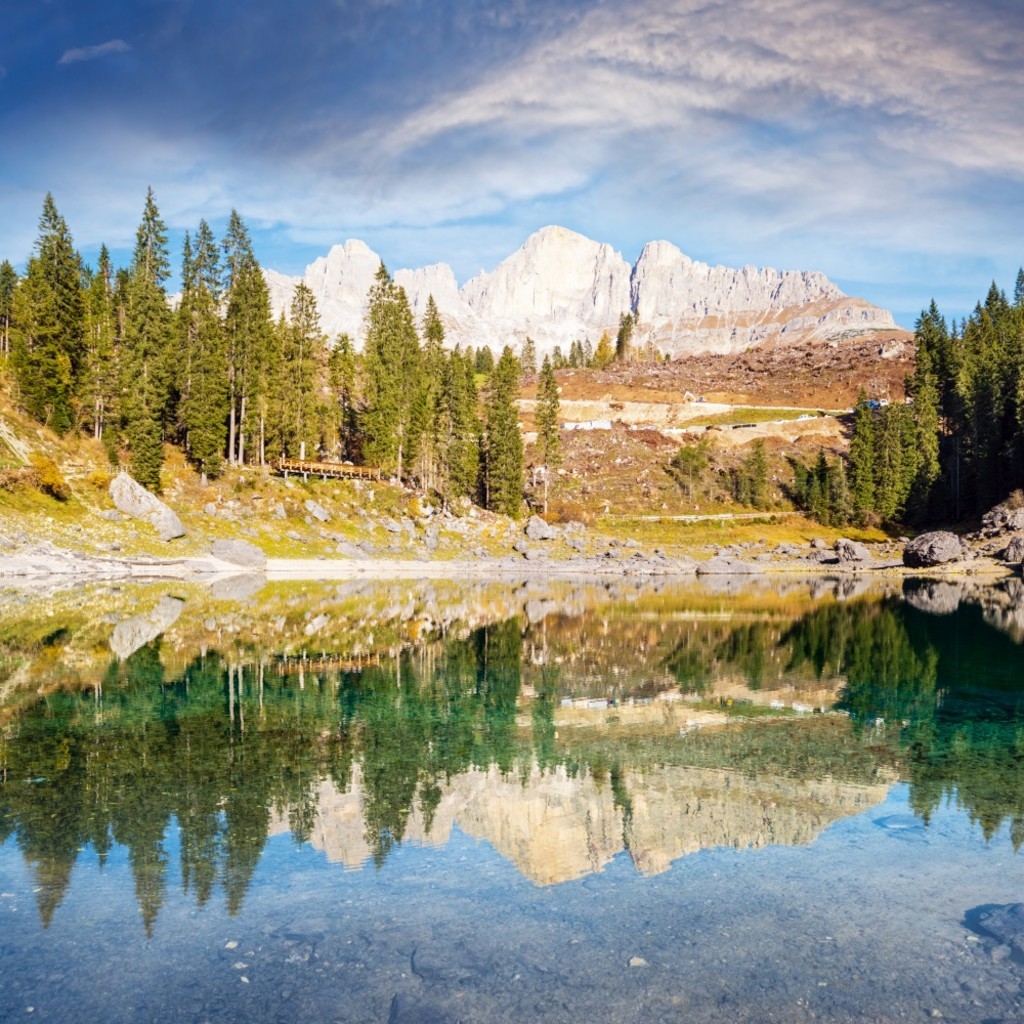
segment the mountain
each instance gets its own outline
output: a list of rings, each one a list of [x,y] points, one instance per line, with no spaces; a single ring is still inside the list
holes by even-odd
[[[479,273],[460,288],[451,268],[444,263],[394,273],[395,281],[404,288],[419,321],[432,294],[445,324],[449,344],[519,347],[527,335],[534,339],[540,352],[588,339],[595,346],[605,330],[614,338],[622,313],[636,313],[635,345],[651,342],[668,354],[739,351],[768,342],[797,343],[809,340],[827,340],[895,326],[890,312],[845,295],[820,272],[748,267],[736,269],[695,262],[668,241],[649,242],[633,266],[611,247],[561,227],[549,226],[534,233],[493,271]],[[302,278],[290,278],[271,270],[265,272],[275,315],[288,307],[295,284],[302,279],[317,298],[323,328],[331,337],[346,332],[361,346],[367,294],[382,259],[361,241],[349,240],[310,264]]]

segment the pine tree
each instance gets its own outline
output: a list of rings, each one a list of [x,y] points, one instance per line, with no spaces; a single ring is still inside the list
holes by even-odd
[[[12,265],[7,259],[0,263],[0,356],[5,357],[10,354],[11,342],[11,334],[14,294],[18,279],[17,275]]]
[[[228,407],[227,364],[223,330],[219,315],[221,288],[219,252],[213,234],[205,220],[201,219],[193,248],[189,235],[185,237],[182,267],[182,297],[178,312],[179,359],[177,366],[180,428],[184,447],[191,461],[205,478],[218,476],[222,471],[226,443]]]
[[[620,362],[627,362],[632,360],[632,341],[636,323],[635,316],[632,312],[621,314],[615,347],[615,358]]]
[[[450,354],[444,366],[438,412],[439,463],[437,488],[447,502],[458,497],[471,496],[476,493],[480,465],[481,429],[477,414],[477,397],[473,358],[456,347]]]
[[[531,378],[537,373],[537,354],[535,342],[531,337],[527,336],[524,341],[521,351],[520,359],[522,375],[522,384]]]
[[[410,443],[408,453],[408,461],[420,483],[425,489],[436,489],[438,484],[440,461],[439,413],[446,359],[444,349],[445,331],[432,295],[428,299],[422,328],[424,341],[414,403],[411,413]]]
[[[284,332],[284,347],[280,378],[285,385],[279,401],[283,412],[283,435],[286,453],[297,458],[304,450],[308,458],[313,458],[322,440],[321,421],[321,397],[326,378],[328,351],[325,337],[320,329],[318,312],[312,291],[300,281],[295,288],[290,309],[290,319]]]
[[[916,355],[915,371],[908,384],[908,393],[913,402],[912,411],[915,440],[918,453],[918,467],[911,485],[907,505],[911,520],[918,523],[928,522],[941,513],[943,503],[939,488],[941,471],[940,458],[940,410],[939,387],[933,367],[932,354],[926,347],[918,347]]]
[[[162,446],[165,419],[171,398],[172,367],[176,354],[172,341],[173,333],[172,318],[163,285],[169,273],[166,227],[161,219],[150,187],[137,235],[127,288],[123,357],[121,366],[119,407],[122,433],[128,448],[130,472],[139,483],[153,490],[159,490],[163,455]]]
[[[369,294],[366,340],[364,349],[365,399],[366,407],[363,422],[365,435],[364,454],[369,462],[401,478],[406,467],[405,460],[412,430],[412,415],[420,370],[420,349],[411,311],[404,290],[394,284],[386,268],[382,263]]]
[[[232,210],[222,248],[224,255],[224,291],[227,299],[224,325],[228,383],[228,461],[233,464],[244,464],[251,442],[256,448],[256,460],[265,463],[265,403],[262,399],[262,390],[267,374],[267,363],[272,336],[272,324],[267,284],[253,252],[248,230],[236,210]]]
[[[107,425],[114,415],[118,390],[118,335],[114,291],[114,274],[108,250],[104,244],[101,249],[96,269],[91,275],[86,300],[86,342],[85,357],[79,384],[79,393],[84,416],[90,417],[93,437],[98,440],[102,438]]]
[[[351,339],[347,334],[342,334],[329,356],[328,367],[330,391],[333,397],[339,456],[343,460],[354,461],[361,457],[360,423],[357,390],[358,369],[357,358]]]
[[[12,304],[12,315],[16,328],[13,336],[12,363],[22,404],[30,415],[63,435],[73,428],[76,418],[75,388],[84,355],[84,305],[82,291],[83,268],[66,223],[57,210],[52,195],[47,193],[39,223],[40,233],[24,279],[15,293]]]
[[[868,515],[875,510],[876,491],[875,436],[874,416],[863,389],[859,394],[855,414],[854,426],[849,449],[849,479],[854,515],[862,524]]]
[[[557,381],[549,358],[545,355],[542,365],[537,389],[536,406],[537,443],[540,450],[542,464],[550,470],[557,467],[561,460],[559,431],[558,427],[559,399],[559,391]]]
[[[515,518],[521,516],[523,463],[523,443],[519,427],[515,399],[519,376],[519,363],[511,349],[506,346],[488,382],[484,447],[485,491],[487,508]]]

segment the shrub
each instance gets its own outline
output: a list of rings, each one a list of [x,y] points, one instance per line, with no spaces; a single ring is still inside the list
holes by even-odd
[[[72,495],[67,483],[55,462],[47,456],[35,453],[29,457],[30,465],[34,478],[35,486],[42,492],[60,501],[65,501]]]

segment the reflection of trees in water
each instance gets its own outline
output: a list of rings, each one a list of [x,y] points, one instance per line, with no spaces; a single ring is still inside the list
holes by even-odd
[[[1024,706],[1019,681],[1024,675],[1024,650],[987,626],[976,607],[935,618],[895,600],[825,604],[794,622],[688,623],[684,640],[665,632],[668,664],[685,690],[698,691],[724,670],[759,685],[769,665],[795,673],[847,678],[841,706],[852,715],[853,733],[834,718],[751,723],[735,729],[694,733],[686,737],[556,737],[555,715],[566,670],[552,664],[526,665],[520,621],[516,618],[367,667],[306,672],[303,681],[275,674],[270,663],[238,665],[214,653],[194,660],[179,677],[166,680],[158,640],[111,667],[95,691],[53,693],[22,713],[0,742],[0,841],[15,838],[36,879],[40,918],[48,925],[63,896],[80,850],[90,845],[103,861],[115,841],[127,848],[143,924],[150,933],[165,895],[169,867],[165,838],[173,820],[179,825],[181,884],[202,906],[219,890],[232,914],[241,907],[275,816],[285,815],[297,843],[309,838],[317,816],[320,785],[329,778],[341,793],[351,788],[354,764],[361,766],[365,837],[379,866],[402,838],[417,807],[428,832],[446,784],[463,772],[495,766],[505,775],[559,767],[610,787],[628,837],[632,799],[624,780],[633,768],[668,762],[759,772],[872,780],[881,764],[902,763],[915,809],[926,816],[953,792],[989,836],[1009,819],[1015,846],[1024,838]],[[524,672],[534,687],[528,730],[516,728]],[[633,653],[623,644],[607,661],[608,669]],[[615,638],[602,632],[601,643],[607,650]]]
[[[1024,648],[986,623],[983,609],[969,604],[942,615],[928,614],[898,600],[823,608],[802,620],[790,632],[794,660],[807,659],[824,671],[842,671],[848,680],[838,707],[849,712],[856,728],[871,742],[895,746],[910,784],[912,809],[927,819],[945,800],[954,798],[989,839],[1003,823],[1008,823],[1015,850],[1024,838]]]

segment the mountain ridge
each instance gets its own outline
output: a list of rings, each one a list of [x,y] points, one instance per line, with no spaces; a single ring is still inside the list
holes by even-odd
[[[633,265],[611,246],[554,224],[532,233],[519,248],[491,271],[482,271],[460,286],[451,267],[443,262],[394,272],[394,281],[405,289],[415,318],[420,321],[432,294],[446,328],[448,344],[520,348],[528,335],[541,353],[588,339],[595,347],[602,333],[616,334],[622,313],[635,313],[634,345],[652,345],[663,354],[732,353],[766,343],[799,343],[810,339],[828,341],[854,333],[895,329],[891,312],[845,294],[820,271],[714,266],[690,258],[668,240],[649,241]],[[362,346],[367,296],[382,259],[364,242],[352,238],[311,263],[300,278],[265,270],[274,315],[287,310],[295,285],[302,280],[316,296],[323,329],[330,337],[348,333],[358,348]]]

